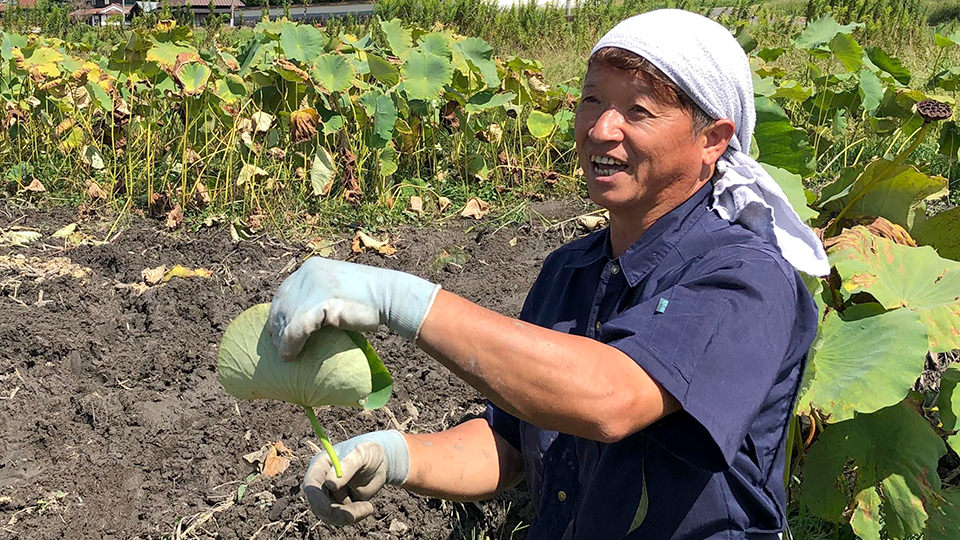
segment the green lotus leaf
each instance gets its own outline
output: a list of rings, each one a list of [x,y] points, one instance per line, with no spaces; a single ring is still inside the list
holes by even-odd
[[[530,113],[526,121],[526,124],[529,131],[533,136],[539,139],[543,139],[547,137],[552,133],[555,126],[555,121],[553,116],[544,112],[535,110]]]
[[[481,75],[486,85],[490,87],[497,87],[501,84],[497,71],[496,64],[493,58],[493,49],[487,42],[479,38],[471,37],[455,42],[455,48],[456,52],[463,56],[473,70]]]
[[[772,97],[775,98],[784,98],[796,101],[801,102],[812,96],[812,90],[803,86],[803,84],[795,80],[787,80],[785,81],[781,81]]]
[[[871,234],[865,227],[857,226],[838,236],[827,254],[842,280],[841,293],[847,297],[862,292],[870,293],[885,309],[905,308],[917,313],[926,327],[930,352],[944,352],[960,347],[960,295],[960,263],[939,257],[933,248],[904,246]]]
[[[492,90],[484,90],[473,95],[467,102],[464,108],[467,113],[475,113],[494,108],[501,107],[508,104],[513,101],[516,96],[513,92],[496,92]]]
[[[27,46],[28,41],[26,37],[17,34],[4,32],[0,38],[0,60],[9,61],[13,59],[13,49],[18,47],[23,48]]]
[[[247,90],[243,79],[235,74],[228,73],[224,77],[217,80],[214,93],[227,104],[235,103],[247,95]]]
[[[403,27],[403,25],[400,19],[395,18],[389,21],[380,21],[380,27],[383,32],[389,47],[394,55],[401,56],[413,47],[413,41],[411,31]]]
[[[838,33],[829,43],[830,48],[845,67],[848,72],[855,72],[860,69],[863,64],[863,56],[864,50],[856,40],[849,33]]]
[[[428,100],[437,98],[443,90],[445,86],[452,81],[453,67],[450,61],[445,58],[413,49],[400,69],[404,79],[404,89],[409,99],[418,100]]]
[[[852,486],[854,509],[850,521],[855,533],[865,540],[881,540],[879,521],[882,515],[886,538],[905,538],[922,531],[928,516],[926,508],[933,508],[940,485],[936,464],[946,450],[942,441],[926,420],[905,404],[899,404],[868,415],[862,415],[826,428],[819,441],[814,444],[805,458],[804,477],[801,487],[801,498],[813,512],[833,521],[840,521],[847,505],[847,491],[836,486]],[[851,461],[856,468],[851,470],[845,466]]]
[[[924,200],[930,197],[941,195],[947,187],[947,180],[939,176],[930,176],[909,165],[902,164],[894,166],[889,160],[879,159],[868,164],[843,196],[833,198],[825,208],[833,210],[850,205],[850,211],[860,215],[885,218],[908,229],[912,228],[917,219],[918,212],[922,212]]]
[[[890,55],[878,47],[868,47],[866,50],[867,56],[872,63],[877,67],[893,76],[895,80],[904,85],[910,84],[911,76],[909,70],[904,67],[899,59]]]
[[[930,510],[929,516],[923,536],[923,540],[955,540],[957,533],[960,529],[960,488],[955,487],[941,493],[942,501],[938,506]]]
[[[114,105],[113,100],[110,96],[99,84],[88,81],[84,86],[89,94],[104,111],[113,111]]]
[[[336,54],[323,54],[316,58],[316,63],[311,76],[324,87],[327,91],[338,92],[346,91],[354,85],[356,78],[356,73],[353,64],[344,57]]]
[[[955,66],[946,69],[936,74],[931,82],[934,87],[953,92],[960,90],[960,67]]]
[[[189,95],[194,95],[202,92],[211,75],[211,71],[209,67],[203,64],[196,62],[192,62],[182,66],[174,72],[177,79],[182,85],[184,94]]]
[[[934,248],[941,257],[960,261],[960,207],[956,207],[947,211],[938,214],[924,221],[910,230],[910,234],[920,243]]]
[[[871,113],[877,109],[882,101],[884,93],[884,89],[880,80],[873,72],[865,68],[860,71],[859,82],[859,91],[862,101],[862,105],[865,110]]]
[[[220,382],[226,391],[239,399],[273,399],[308,407],[331,405],[371,409],[379,407],[386,403],[392,390],[392,378],[362,334],[325,327],[313,333],[307,340],[302,351],[295,361],[285,361],[279,356],[267,325],[270,304],[259,304],[245,311],[228,326],[219,348],[217,369]]]
[[[805,175],[813,172],[814,160],[814,151],[804,130],[794,127],[786,113],[781,107],[767,97],[756,97],[755,101],[757,116],[757,120],[754,137],[760,150],[759,161],[784,169],[795,174]]]
[[[853,23],[845,25],[841,25],[833,18],[831,14],[827,14],[822,17],[808,24],[806,28],[793,40],[796,47],[804,49],[814,49],[831,41],[837,34],[850,34],[855,29],[863,26],[863,23]]]
[[[281,25],[279,40],[284,55],[288,58],[302,62],[307,64],[324,52],[324,47],[327,40],[326,34],[311,25],[286,22]]]
[[[380,169],[380,175],[383,177],[388,177],[395,173],[398,169],[397,158],[398,158],[398,154],[395,148],[391,145],[386,145],[380,153],[379,157]]]
[[[370,73],[375,79],[388,87],[396,86],[400,80],[400,73],[397,67],[392,64],[382,57],[368,52],[367,59]]]
[[[426,34],[419,38],[418,44],[419,48],[425,52],[450,59],[452,60],[453,50],[452,42],[450,36],[439,32]]]
[[[876,304],[847,309],[863,312],[876,307],[880,313],[851,320],[844,320],[834,311],[828,312],[821,323],[806,372],[797,409],[803,412],[815,407],[827,415],[830,422],[840,422],[854,417],[854,413],[871,413],[902,401],[923,369],[928,345],[925,327],[917,314],[909,310],[895,310],[885,313]],[[864,347],[866,341],[870,346]]]
[[[379,148],[384,147],[393,137],[394,129],[398,116],[397,110],[392,99],[388,96],[375,92],[371,92],[364,95],[360,98],[360,102],[364,107],[372,122],[375,139],[373,146]]]
[[[949,121],[942,124],[938,143],[939,147],[938,152],[942,155],[947,156],[951,161],[960,159],[960,125],[953,121]]]

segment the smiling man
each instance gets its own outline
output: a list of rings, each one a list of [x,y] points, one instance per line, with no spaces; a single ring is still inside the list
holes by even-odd
[[[486,415],[440,433],[411,435],[389,430],[361,435],[336,446],[343,463],[343,477],[337,478],[325,454],[317,454],[305,475],[304,492],[315,515],[332,524],[350,524],[374,512],[374,496],[387,482],[418,493],[456,500],[484,499],[525,478],[538,515],[527,533],[530,540],[643,538],[649,540],[775,539],[785,529],[784,442],[807,351],[816,332],[816,309],[796,269],[823,275],[828,269],[820,242],[795,214],[772,179],[747,155],[754,122],[751,76],[746,57],[727,30],[701,16],[677,10],[660,10],[628,19],[609,32],[592,51],[576,116],[576,143],[590,198],[610,212],[610,227],[566,245],[548,256],[517,320],[497,314],[410,274],[318,258],[310,259],[281,285],[272,304],[271,324],[282,355],[294,357],[311,331],[323,325],[370,331],[383,324],[411,340],[489,398]]]

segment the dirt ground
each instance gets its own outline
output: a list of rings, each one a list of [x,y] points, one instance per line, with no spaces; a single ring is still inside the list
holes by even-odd
[[[101,219],[82,221],[73,239],[52,238],[52,233],[78,219],[72,209],[28,210],[0,206],[0,228],[30,227],[44,236],[31,245],[0,249],[0,538],[226,538],[423,538],[428,539],[521,538],[530,515],[522,489],[481,504],[457,504],[411,495],[392,487],[378,499],[376,515],[357,526],[338,529],[316,523],[298,488],[316,439],[305,416],[295,407],[277,402],[239,402],[221,390],[215,371],[217,345],[228,323],[248,306],[269,301],[277,285],[310,252],[306,247],[286,245],[263,235],[234,244],[225,226],[168,232],[159,221],[139,217],[104,244],[76,243],[84,236],[107,238],[112,222]],[[396,256],[350,255],[349,236],[335,246],[335,257],[410,271],[441,283],[445,288],[508,315],[516,315],[544,257],[575,233],[572,224],[546,229],[537,218],[526,225],[497,229],[494,222],[455,221],[437,228],[401,230],[395,237]],[[334,442],[370,430],[397,427],[422,433],[446,428],[482,411],[479,395],[413,346],[384,331],[369,337],[395,377],[394,395],[386,408],[371,412],[326,408],[317,413]],[[291,466],[277,477],[247,479],[253,469],[241,456],[279,439],[296,454]],[[210,269],[212,277],[173,278],[167,283],[147,287],[140,272],[160,265]],[[536,212],[556,222],[585,211],[576,203],[542,203]],[[453,245],[470,256],[465,263],[432,270],[430,264]]]

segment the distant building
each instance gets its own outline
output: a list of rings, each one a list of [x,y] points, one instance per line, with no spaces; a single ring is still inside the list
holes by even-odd
[[[70,17],[75,20],[82,20],[93,26],[120,26],[129,17],[134,3],[122,1],[114,3],[109,0],[92,0],[92,6],[76,10],[70,13]]]
[[[17,7],[28,9],[34,7],[36,0],[0,0],[0,14],[7,9],[11,9]]]
[[[204,21],[211,13],[209,0],[168,0],[167,4],[173,11],[189,10],[194,16],[194,24],[202,25]],[[213,15],[226,15],[232,27],[239,11],[246,6],[241,0],[213,0]],[[136,1],[131,16],[135,17],[142,13],[148,13],[162,8],[162,3],[157,1]]]

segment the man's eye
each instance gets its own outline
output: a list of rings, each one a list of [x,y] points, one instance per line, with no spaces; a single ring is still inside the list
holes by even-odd
[[[587,104],[585,103],[593,104],[598,103],[598,101],[595,97],[591,96],[585,96],[581,98],[581,104]]]
[[[647,116],[650,114],[648,110],[643,107],[639,105],[634,105],[630,110],[632,114],[637,115],[642,115]]]

